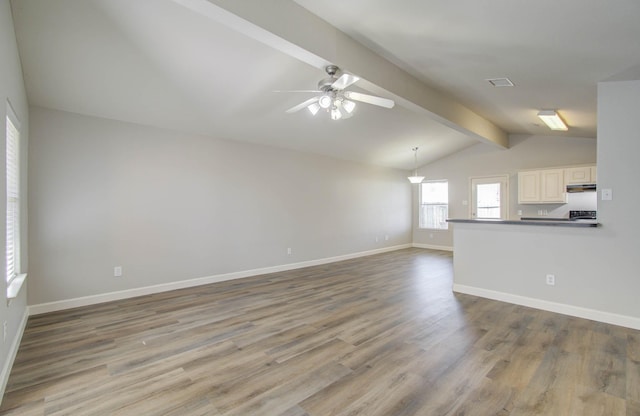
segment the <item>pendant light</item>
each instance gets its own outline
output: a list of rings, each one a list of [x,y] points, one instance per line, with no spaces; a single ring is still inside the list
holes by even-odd
[[[418,184],[422,182],[424,178],[424,176],[418,176],[417,170],[418,166],[418,162],[417,155],[418,147],[411,148],[414,152],[414,159],[415,165],[414,163],[415,168],[414,171],[413,176],[409,176],[408,179],[412,184]]]

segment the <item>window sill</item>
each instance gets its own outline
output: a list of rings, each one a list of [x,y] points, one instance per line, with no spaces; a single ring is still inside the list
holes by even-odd
[[[24,274],[20,274],[13,279],[7,288],[7,300],[15,299],[18,295],[26,279],[27,275],[26,273]]]

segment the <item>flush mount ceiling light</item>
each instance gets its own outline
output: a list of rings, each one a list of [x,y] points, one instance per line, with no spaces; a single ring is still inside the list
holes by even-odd
[[[551,130],[562,131],[567,131],[568,129],[567,125],[564,122],[555,110],[540,110],[537,115]]]
[[[409,176],[408,179],[412,184],[417,184],[421,183],[424,179],[424,176],[418,176],[417,170],[418,166],[417,154],[418,148],[419,147],[417,147],[412,148],[412,149],[414,153],[414,171],[413,176]]]

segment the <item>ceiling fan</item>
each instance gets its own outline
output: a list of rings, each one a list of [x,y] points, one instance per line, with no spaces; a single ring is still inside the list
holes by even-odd
[[[329,113],[332,120],[337,120],[351,117],[356,105],[355,101],[357,101],[386,108],[392,108],[395,104],[393,100],[366,94],[344,90],[356,82],[361,78],[350,74],[344,73],[339,77],[337,75],[339,68],[334,65],[329,65],[325,69],[329,77],[318,82],[318,90],[296,91],[288,91],[291,92],[315,92],[321,94],[305,101],[287,110],[286,113],[294,113],[306,107],[314,116],[322,109]]]

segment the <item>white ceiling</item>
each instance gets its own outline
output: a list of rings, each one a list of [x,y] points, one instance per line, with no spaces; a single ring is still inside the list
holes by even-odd
[[[12,9],[29,102],[33,105],[227,139],[247,141],[347,159],[375,165],[407,169],[413,168],[412,146],[419,146],[421,165],[482,141],[490,143],[505,133],[551,134],[545,127],[538,126],[535,114],[539,108],[558,108],[572,128],[565,135],[595,138],[596,82],[614,77],[633,78],[640,72],[640,1],[573,0],[528,2],[509,0],[404,1],[267,0],[12,0]],[[305,111],[287,115],[284,111],[309,97],[303,93],[277,93],[273,90],[314,89],[327,63],[334,63],[364,78],[355,89],[395,99],[397,104],[391,111],[362,103],[349,120],[331,121],[324,113],[314,117]],[[512,88],[492,88],[484,79],[507,76],[517,85]],[[345,37],[335,27],[390,61],[376,60],[369,50]],[[554,8],[561,11],[556,18],[548,12]]]
[[[596,95],[597,83],[605,80],[640,76],[640,0],[535,0],[493,0],[489,1],[467,0],[444,1],[404,0],[397,2],[381,0],[327,0],[320,2],[312,0],[295,0],[336,27],[427,83],[445,91],[510,133],[549,133],[540,124],[536,116],[538,109],[557,109],[572,128],[564,135],[596,137]],[[507,76],[516,86],[512,88],[493,88],[485,79]]]

